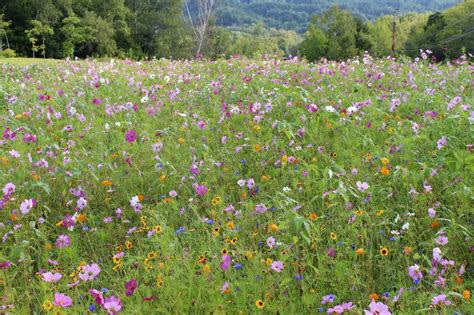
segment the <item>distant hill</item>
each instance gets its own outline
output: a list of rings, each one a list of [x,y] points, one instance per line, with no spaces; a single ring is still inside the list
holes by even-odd
[[[222,26],[239,29],[253,24],[259,21],[263,21],[266,26],[297,31],[300,33],[304,33],[311,18],[314,14],[322,12],[326,10],[333,5],[337,3],[340,7],[350,11],[364,20],[374,20],[380,16],[389,14],[411,12],[441,11],[462,1],[460,0],[217,0],[217,7],[216,12],[217,20],[217,24]]]

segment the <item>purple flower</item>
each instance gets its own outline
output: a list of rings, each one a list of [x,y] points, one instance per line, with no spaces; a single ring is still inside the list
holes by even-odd
[[[195,191],[198,196],[203,196],[208,192],[208,188],[204,185],[200,185],[198,184],[194,186],[195,190]]]
[[[435,306],[441,305],[439,306],[446,305],[451,305],[452,303],[452,302],[446,299],[446,295],[442,294],[437,296],[432,299],[432,303],[430,306],[430,308],[437,307]]]
[[[99,274],[101,271],[100,266],[99,268],[98,264],[94,263],[95,264],[87,265],[86,265],[81,268],[81,272],[78,275],[79,278],[84,281],[91,281],[95,279]]]
[[[3,191],[4,195],[9,196],[15,192],[16,186],[12,183],[8,183],[4,186]]]
[[[435,217],[436,213],[436,212],[433,208],[429,208],[428,211],[428,216],[431,218]]]
[[[333,303],[335,299],[335,295],[331,294],[329,295],[323,296],[322,299],[321,304],[326,304]]]
[[[271,269],[279,273],[283,270],[284,266],[282,262],[280,261],[274,261],[271,266]]]
[[[11,262],[7,261],[1,261],[0,264],[0,269],[6,269],[10,267],[11,266]]]
[[[444,235],[439,235],[435,240],[435,242],[436,244],[444,246],[445,245],[448,243],[448,237]]]
[[[276,241],[274,237],[270,236],[271,237],[268,237],[266,241],[267,245],[269,248],[273,248],[275,245]]]
[[[220,265],[221,269],[223,270],[227,270],[231,264],[232,260],[230,256],[231,255],[223,255],[221,264]]]
[[[370,309],[368,310],[364,310],[365,314],[366,315],[391,315],[391,313],[388,308],[388,306],[381,302],[375,302],[373,299],[369,306]]]
[[[329,248],[326,252],[328,256],[333,258],[336,257],[337,253],[335,249],[333,248]]]
[[[418,281],[422,279],[423,277],[423,275],[421,271],[419,266],[416,263],[415,265],[408,267],[408,271],[410,276],[414,281]]]
[[[128,297],[132,295],[134,295],[133,294],[137,288],[137,282],[135,278],[132,278],[130,281],[125,284],[126,296]]]
[[[259,213],[261,214],[266,212],[267,211],[267,207],[263,204],[257,204],[255,207],[255,212]]]
[[[446,137],[444,136],[437,141],[437,146],[438,150],[440,150],[446,145],[447,141]]]
[[[125,137],[126,141],[127,141],[131,143],[135,141],[138,137],[138,136],[135,130],[133,129],[126,131]]]
[[[77,206],[80,210],[84,209],[87,204],[87,200],[82,197],[80,197],[77,201],[76,206],[77,204]]]
[[[68,235],[62,234],[61,236],[60,234],[56,240],[55,244],[57,248],[61,249],[62,248],[68,247],[70,244],[70,239]]]

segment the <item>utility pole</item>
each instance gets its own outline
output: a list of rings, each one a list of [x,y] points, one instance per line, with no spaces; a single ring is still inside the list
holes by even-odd
[[[396,18],[398,14],[398,8],[395,12],[395,15],[393,16],[392,31],[392,57],[396,56],[395,55],[396,39]]]

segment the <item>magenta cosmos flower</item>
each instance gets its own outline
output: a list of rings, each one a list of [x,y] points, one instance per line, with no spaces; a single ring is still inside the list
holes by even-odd
[[[9,261],[1,261],[0,264],[0,269],[6,269],[10,267],[11,266],[11,262]]]
[[[125,288],[126,292],[125,293],[127,297],[132,296],[135,291],[137,288],[137,282],[135,278],[132,278],[130,281],[125,284]]]
[[[72,306],[72,299],[68,296],[62,293],[60,293],[56,292],[54,296],[54,300],[53,304],[56,306],[63,307],[68,307]]]
[[[133,129],[126,131],[125,137],[126,141],[131,142],[131,143],[135,141],[138,137],[138,136],[135,130]]]

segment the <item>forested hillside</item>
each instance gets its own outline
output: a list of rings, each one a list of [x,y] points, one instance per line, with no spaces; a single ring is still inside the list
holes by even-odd
[[[462,1],[459,0],[346,0],[239,0],[220,0],[217,9],[217,21],[219,25],[238,28],[247,26],[253,24],[259,20],[263,20],[267,26],[286,29],[304,33],[313,15],[327,10],[332,6],[336,4],[365,20],[369,20],[373,21],[378,17],[389,14],[412,12],[441,11]]]

